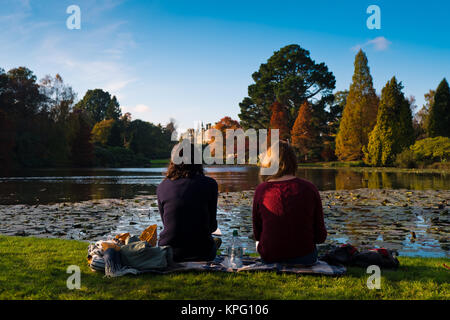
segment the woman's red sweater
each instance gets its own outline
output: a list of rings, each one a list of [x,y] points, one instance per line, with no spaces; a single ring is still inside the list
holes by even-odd
[[[253,227],[255,239],[259,241],[258,251],[264,261],[273,262],[304,256],[313,252],[316,244],[325,242],[327,234],[320,195],[317,189],[311,182],[298,178],[288,180],[261,183],[256,189],[253,204]]]

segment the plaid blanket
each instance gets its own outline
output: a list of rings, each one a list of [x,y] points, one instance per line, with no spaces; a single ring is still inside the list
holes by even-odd
[[[159,274],[166,274],[178,272],[187,272],[191,271],[208,272],[241,272],[264,271],[274,271],[278,273],[305,274],[310,274],[334,276],[339,276],[346,273],[346,268],[343,266],[335,266],[319,260],[317,263],[311,266],[293,265],[288,265],[277,263],[269,263],[271,264],[262,263],[260,259],[255,257],[245,257],[242,259],[243,263],[243,267],[238,269],[233,269],[225,267],[223,263],[225,256],[216,256],[215,261],[205,262],[187,262],[177,263],[163,270],[153,270],[148,272]]]

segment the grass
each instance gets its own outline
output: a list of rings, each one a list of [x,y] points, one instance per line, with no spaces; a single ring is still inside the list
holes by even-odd
[[[152,166],[161,165],[168,165],[170,162],[170,158],[166,159],[152,159],[150,162],[150,163]]]
[[[299,167],[311,167],[330,168],[338,168],[345,167],[343,168],[352,167],[364,167],[366,166],[363,161],[332,161],[330,162],[321,162],[305,163],[301,163],[300,162]]]
[[[109,279],[98,273],[90,271],[86,262],[87,242],[71,240],[0,236],[0,299],[446,299],[450,299],[450,271],[443,267],[443,263],[450,264],[449,259],[431,258],[400,258],[401,267],[396,271],[382,271],[381,290],[369,290],[366,285],[368,275],[363,269],[349,268],[348,273],[341,277],[281,275],[271,272],[233,274],[223,273],[202,273],[194,272],[166,275],[157,275],[147,274]],[[68,290],[65,282],[69,276],[66,272],[68,265],[78,265],[81,270],[81,290]]]
[[[323,162],[303,163],[299,163],[298,168],[300,169],[304,168],[325,169],[337,169],[341,168],[360,172],[364,171],[375,172],[392,172],[415,173],[444,173],[448,174],[450,171],[450,167],[446,164],[436,163],[425,168],[409,168],[387,167],[371,167],[366,165],[361,161],[333,161],[331,162]]]

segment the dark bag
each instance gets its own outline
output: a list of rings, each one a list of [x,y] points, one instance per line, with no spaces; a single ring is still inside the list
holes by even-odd
[[[396,256],[396,252],[394,251],[383,248],[379,248],[361,252],[355,247],[350,244],[345,244],[336,248],[322,256],[319,259],[333,265],[337,265],[354,266],[366,268],[371,265],[377,265],[381,268],[392,269],[398,268],[399,262]]]
[[[345,244],[338,247],[322,256],[318,259],[327,262],[328,264],[335,265],[351,265],[352,261],[354,255],[358,253],[358,250],[353,246],[349,244]]]
[[[399,262],[396,256],[396,252],[394,251],[383,248],[379,248],[355,254],[352,260],[352,265],[366,268],[371,265],[377,265],[381,268],[392,269],[397,269],[399,266]]]

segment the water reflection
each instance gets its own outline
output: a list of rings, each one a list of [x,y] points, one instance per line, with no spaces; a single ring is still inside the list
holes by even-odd
[[[72,169],[68,170],[56,169],[24,171],[10,177],[0,177],[0,204],[33,203],[42,203],[85,200],[107,198],[132,198],[140,194],[155,194],[157,185],[162,181],[166,168],[129,168],[107,169]],[[314,183],[321,190],[334,190],[363,188],[384,189],[409,189],[416,190],[433,189],[450,189],[450,180],[447,173],[418,173],[412,172],[356,171],[346,168],[331,169],[299,168],[297,175]],[[217,180],[221,192],[249,190],[253,189],[261,182],[258,168],[245,166],[213,166],[206,168],[206,174]]]

